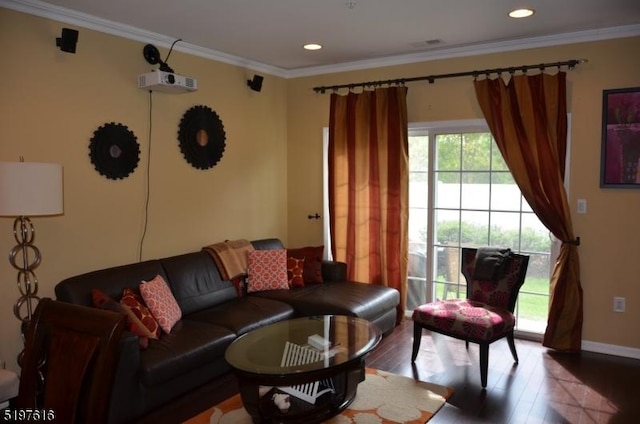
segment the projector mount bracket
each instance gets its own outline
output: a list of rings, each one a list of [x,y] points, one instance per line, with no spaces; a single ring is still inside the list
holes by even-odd
[[[169,67],[167,63],[161,59],[160,54],[158,50],[155,46],[151,44],[146,44],[143,49],[143,55],[145,59],[148,63],[153,65],[160,64],[159,69],[164,72],[174,73],[173,69]],[[166,58],[168,59],[169,54]]]

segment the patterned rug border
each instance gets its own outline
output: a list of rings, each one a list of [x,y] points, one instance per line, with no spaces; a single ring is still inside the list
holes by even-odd
[[[413,378],[371,368],[366,368],[366,381],[359,384],[357,397],[346,410],[326,422],[332,424],[353,424],[371,422],[382,424],[402,423],[407,424],[423,424],[429,421],[442,407],[454,392],[452,388],[419,380]],[[236,394],[192,418],[184,422],[184,424],[251,424],[251,420],[242,406],[240,395]],[[407,392],[416,386],[424,390]],[[385,384],[390,384],[390,388],[384,388]]]

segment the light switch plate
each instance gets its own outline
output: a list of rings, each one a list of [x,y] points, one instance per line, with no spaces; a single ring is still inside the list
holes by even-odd
[[[580,214],[586,214],[587,212],[587,204],[586,199],[578,199],[577,202],[577,213]]]

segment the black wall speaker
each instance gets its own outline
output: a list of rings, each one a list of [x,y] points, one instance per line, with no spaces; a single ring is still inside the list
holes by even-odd
[[[260,92],[261,90],[264,77],[263,77],[259,75],[254,75],[253,79],[249,80],[247,80],[247,84],[253,91]]]
[[[60,49],[62,51],[70,53],[76,53],[76,46],[78,39],[78,32],[79,31],[67,28],[63,28],[61,37],[56,38],[56,44]]]

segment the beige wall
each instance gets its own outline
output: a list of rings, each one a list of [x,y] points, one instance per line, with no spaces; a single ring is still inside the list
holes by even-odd
[[[16,161],[21,154],[28,161],[57,162],[64,166],[64,215],[59,217],[37,217],[32,220],[36,229],[36,243],[44,258],[37,272],[41,296],[53,296],[53,286],[63,278],[95,269],[137,261],[142,229],[149,140],[149,93],[136,87],[137,76],[152,69],[141,56],[144,44],[80,28],[77,54],[63,53],[54,46],[64,24],[0,8],[0,142],[0,161]],[[174,52],[168,62],[177,72],[197,78],[199,86],[198,92],[178,95],[153,93],[150,179],[151,187],[148,228],[143,251],[143,260],[197,250],[204,245],[230,238],[287,237],[286,176],[286,80],[266,75],[261,93],[252,92],[245,84],[253,73],[245,69]],[[214,167],[205,171],[192,168],[181,155],[177,139],[178,126],[183,113],[194,105],[207,105],[219,114],[226,130],[226,148],[222,160]],[[128,178],[116,181],[107,179],[95,171],[89,159],[89,141],[98,127],[110,122],[122,123],[136,134],[141,152],[139,165]],[[16,275],[5,256],[15,243],[12,234],[13,218],[0,217],[0,358],[12,367],[20,347],[19,324],[12,312],[12,305],[17,298]],[[160,49],[164,58],[168,50]]]
[[[585,304],[584,338],[588,341],[640,349],[640,336],[635,327],[640,320],[640,286],[634,264],[640,253],[637,215],[640,208],[640,191],[599,189],[601,89],[640,86],[640,59],[636,54],[640,39],[628,39],[422,63],[410,65],[287,80],[266,75],[262,93],[250,91],[245,82],[253,73],[243,68],[173,52],[169,63],[177,72],[197,78],[200,88],[196,93],[175,95],[153,94],[151,150],[151,198],[148,229],[143,252],[143,260],[196,250],[205,244],[229,238],[281,237],[290,247],[322,243],[322,220],[307,220],[307,214],[322,213],[322,129],[328,125],[328,95],[314,94],[312,86],[584,58],[591,61],[569,73],[569,106],[572,113],[571,186],[570,201],[574,210],[577,197],[588,200],[588,215],[573,215],[575,230],[584,243],[580,247]],[[0,45],[2,70],[0,81],[0,160],[16,160],[21,154],[26,160],[63,163],[65,175],[65,212],[63,216],[34,218],[37,245],[43,253],[43,262],[37,270],[41,296],[53,296],[53,286],[64,277],[95,269],[136,261],[143,223],[149,123],[149,93],[136,88],[136,76],[151,69],[141,55],[144,44],[80,28],[77,54],[60,53],[54,42],[64,24],[0,8]],[[193,105],[208,105],[221,116],[227,136],[227,147],[220,163],[208,171],[193,169],[181,156],[176,136],[182,114]],[[481,118],[470,80],[454,79],[409,85],[409,119],[413,122]],[[114,181],[97,174],[89,160],[88,145],[95,129],[107,122],[121,122],[136,134],[141,151],[139,167],[126,179]],[[19,325],[11,310],[17,295],[15,272],[6,260],[0,260],[0,358],[15,368],[15,357],[20,349]],[[8,252],[14,244],[11,218],[0,218],[0,252]],[[627,313],[612,313],[613,295],[627,298]]]
[[[640,319],[640,281],[637,270],[637,262],[640,257],[640,190],[603,189],[599,187],[602,89],[640,86],[640,57],[636,53],[640,48],[640,37],[617,40],[436,61],[363,71],[330,74],[293,80],[288,82],[288,165],[289,229],[290,241],[322,243],[321,223],[306,220],[307,211],[321,210],[322,128],[328,126],[329,95],[314,94],[312,87],[374,80],[457,72],[586,58],[589,62],[568,73],[568,102],[572,128],[570,178],[570,201],[575,232],[583,240],[580,248],[582,285],[584,290],[584,319],[583,336],[585,341],[613,345],[637,355],[640,348],[640,333],[636,330]],[[482,118],[474,93],[471,78],[437,80],[432,86],[425,82],[408,84],[408,113],[410,122],[437,121]],[[627,313],[613,313],[613,296],[625,296]],[[587,215],[577,215],[575,209],[578,198],[587,200],[588,211]]]

